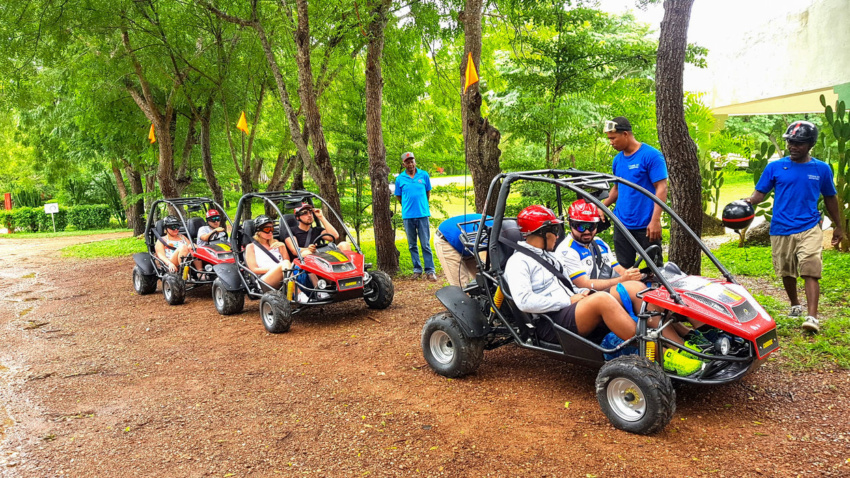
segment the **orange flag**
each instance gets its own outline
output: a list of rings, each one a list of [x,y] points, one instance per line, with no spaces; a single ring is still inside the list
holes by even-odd
[[[151,125],[148,138],[151,144],[155,143],[156,142],[154,125],[152,123]]]
[[[247,134],[248,132],[248,127],[245,113],[246,112],[242,111],[240,119],[238,121],[236,128],[242,131],[243,133]]]
[[[479,81],[479,77],[476,71],[472,56],[470,51],[468,56],[468,60],[465,73],[465,79],[464,94],[465,94],[470,85],[477,83]]]

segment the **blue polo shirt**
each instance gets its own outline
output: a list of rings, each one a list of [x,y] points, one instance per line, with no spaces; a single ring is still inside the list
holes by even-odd
[[[479,221],[483,215],[475,213],[473,214],[460,215],[444,220],[438,227],[438,231],[442,234],[444,239],[457,251],[465,257],[472,257],[471,251],[465,250],[464,246],[461,240],[461,227],[469,235],[476,233],[478,226],[478,222],[463,225],[459,227],[460,223],[465,223],[471,221]],[[492,218],[485,221],[485,226],[492,226]]]
[[[769,235],[787,236],[808,230],[817,225],[821,218],[817,206],[820,195],[827,197],[836,195],[832,171],[828,164],[814,158],[805,163],[797,163],[786,157],[767,165],[755,189],[767,195],[773,188],[775,196]]]
[[[667,166],[664,158],[660,151],[649,145],[642,143],[638,150],[630,156],[625,155],[624,152],[618,152],[613,161],[613,174],[619,177],[635,183],[654,194],[654,183],[668,178]],[[645,229],[651,221],[654,206],[654,202],[648,197],[636,190],[622,184],[618,184],[618,196],[613,213],[623,222],[627,229]]]
[[[405,170],[396,177],[394,194],[401,197],[402,211],[402,219],[408,219],[426,217],[430,217],[430,211],[427,192],[431,190],[430,178],[427,172],[417,168],[414,177],[411,177]]]

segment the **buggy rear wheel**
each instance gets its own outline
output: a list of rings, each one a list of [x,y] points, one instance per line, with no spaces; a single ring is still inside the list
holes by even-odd
[[[462,331],[455,318],[450,312],[441,312],[428,319],[421,333],[421,345],[425,360],[434,371],[441,375],[452,378],[458,377],[472,373],[479,367],[483,359],[484,343],[481,338],[467,338]]]
[[[263,324],[266,330],[271,333],[284,333],[289,331],[293,320],[291,310],[290,303],[281,291],[274,290],[264,293],[260,302],[260,313]]]
[[[224,315],[230,315],[238,313],[242,311],[244,306],[245,296],[244,292],[240,291],[231,291],[226,288],[220,278],[216,278],[212,286],[212,295],[215,307],[219,314]]]
[[[645,435],[651,434],[661,430],[670,422],[675,411],[675,393],[671,381],[658,364],[636,355],[626,355],[614,359],[606,363],[599,372],[596,382],[597,399],[603,412],[614,427],[628,432]]]
[[[184,303],[186,290],[185,287],[185,283],[180,275],[176,273],[169,273],[163,276],[162,282],[163,294],[166,301],[169,305],[179,305]]]
[[[374,271],[369,273],[371,277],[368,283],[364,285],[364,300],[369,308],[376,309],[385,309],[391,305],[394,295],[394,287],[391,279],[389,275],[382,271]]]
[[[145,275],[141,269],[138,265],[133,268],[133,286],[137,295],[146,295],[156,291],[157,279],[156,275]]]

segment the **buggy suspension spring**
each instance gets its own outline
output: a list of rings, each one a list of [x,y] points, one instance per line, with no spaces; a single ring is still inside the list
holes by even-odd
[[[495,308],[500,308],[502,304],[504,297],[504,296],[500,288],[501,287],[497,287],[493,297]],[[495,313],[495,309],[494,311],[491,307],[491,311]]]
[[[645,347],[646,357],[650,362],[654,362],[655,361],[656,351],[656,343],[654,342],[646,342]]]

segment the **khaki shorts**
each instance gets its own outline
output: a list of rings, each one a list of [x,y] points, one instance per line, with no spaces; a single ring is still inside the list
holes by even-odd
[[[819,224],[808,230],[787,236],[771,236],[772,256],[774,269],[778,277],[793,277],[806,276],[820,279],[822,274],[822,264],[823,234]]]

